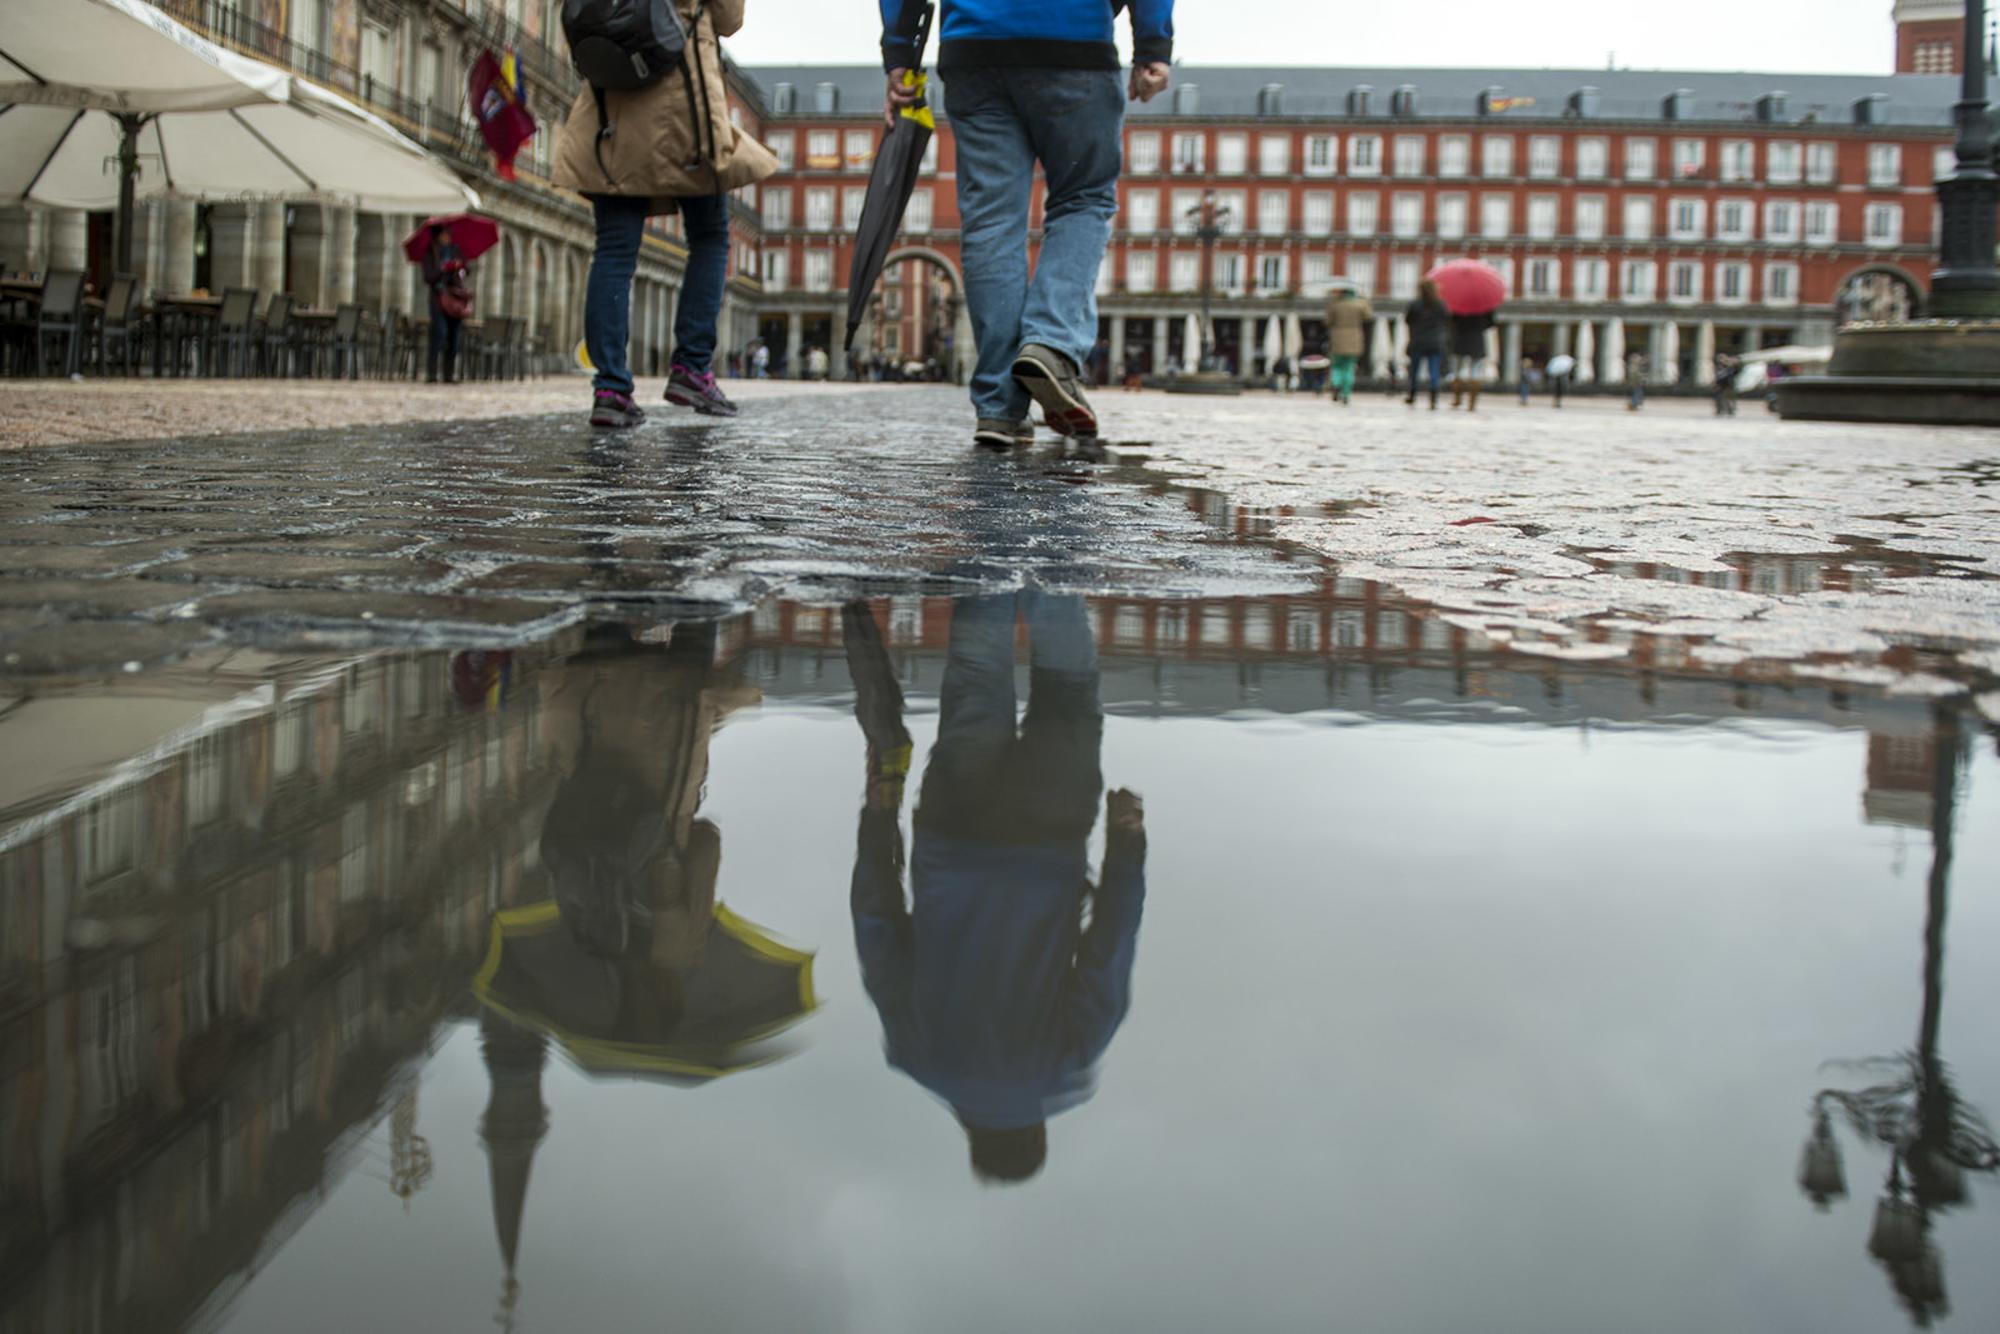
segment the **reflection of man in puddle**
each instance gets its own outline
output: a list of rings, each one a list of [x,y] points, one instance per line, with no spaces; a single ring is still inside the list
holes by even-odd
[[[1040,1170],[1046,1155],[1046,1120],[1090,1097],[1093,1069],[1126,1014],[1144,891],[1145,837],[1140,799],[1123,789],[1107,797],[1107,851],[1098,885],[1090,884],[1086,847],[1099,800],[1102,725],[1095,647],[1080,597],[1052,597],[1031,588],[1020,594],[967,598],[955,604],[939,727],[915,814],[910,904],[905,905],[899,811],[909,752],[898,689],[871,615],[857,603],[844,617],[859,713],[870,743],[870,782],[852,888],[852,909],[864,982],[881,1015],[888,1060],[948,1103],[967,1133],[974,1174],[992,1183],[1024,1181]],[[1026,618],[1031,644],[1030,697],[1024,721],[1016,720],[1014,652],[1016,611]]]

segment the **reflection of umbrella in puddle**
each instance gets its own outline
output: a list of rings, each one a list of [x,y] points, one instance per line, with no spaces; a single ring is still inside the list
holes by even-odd
[[[566,927],[557,904],[553,901],[496,914],[485,962],[474,980],[474,994],[485,1007],[556,1040],[578,1066],[589,1074],[700,1082],[770,1062],[785,1053],[775,1038],[815,1008],[811,971],[813,955],[777,942],[757,926],[718,904],[713,911],[713,928],[697,962],[682,970],[662,965],[644,953],[613,960],[581,947]]]

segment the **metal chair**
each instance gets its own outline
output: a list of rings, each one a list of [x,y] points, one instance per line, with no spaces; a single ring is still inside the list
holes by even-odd
[[[259,292],[253,288],[230,287],[225,289],[212,340],[212,357],[209,367],[209,374],[248,375],[252,373],[256,348],[261,338],[261,331],[255,320]]]
[[[97,331],[95,355],[99,372],[109,373],[115,348],[120,373],[129,375],[134,372],[137,352],[135,342],[140,332],[137,326],[138,282],[132,275],[120,274],[112,278]]]
[[[359,304],[349,303],[337,307],[334,323],[326,345],[330,372],[333,378],[358,379],[360,373],[362,308]]]
[[[82,330],[83,300],[86,276],[82,270],[49,270],[43,282],[40,306],[37,313],[34,340],[35,368],[38,375],[49,373],[49,349],[52,341],[61,340],[63,349],[61,374],[68,375],[79,373],[84,339]]]
[[[256,373],[265,376],[283,376],[289,374],[292,345],[290,318],[295,299],[288,293],[279,292],[271,297],[257,331],[257,360]]]

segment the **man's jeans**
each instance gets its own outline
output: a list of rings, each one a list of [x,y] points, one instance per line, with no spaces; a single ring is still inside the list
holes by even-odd
[[[946,108],[957,146],[957,185],[966,294],[978,355],[970,393],[978,417],[1013,421],[1026,418],[1031,400],[1014,382],[1010,368],[1022,345],[1033,342],[1055,348],[1082,368],[1097,340],[1096,285],[1116,211],[1124,101],[1123,77],[1112,71],[959,68],[945,75]],[[1039,159],[1046,179],[1044,236],[1031,282],[1028,263],[1027,234],[1035,165]]]
[[[595,371],[594,388],[631,394],[634,386],[628,359],[632,286],[650,201],[644,198],[593,196],[597,238],[588,277],[584,312],[587,350]],[[685,227],[689,253],[674,326],[674,361],[698,373],[709,370],[717,342],[717,327],[728,274],[729,248],[727,195],[677,199]]]

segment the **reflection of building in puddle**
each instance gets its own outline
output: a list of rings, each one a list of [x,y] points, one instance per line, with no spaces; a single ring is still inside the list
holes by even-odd
[[[175,1328],[220,1305],[304,1219],[335,1177],[375,1167],[402,1194],[424,1177],[406,1071],[461,999],[494,908],[518,902],[552,781],[547,720],[530,678],[495,712],[503,660],[488,664],[482,689],[456,692],[444,656],[386,657],[288,672],[78,793],[37,797],[39,811],[0,833],[0,1041],[13,1056],[0,1076],[0,1191],[5,1191],[0,1267],[25,1277],[9,1289],[0,1325],[20,1329]],[[393,1102],[387,1147],[379,1156],[363,1134]]]

